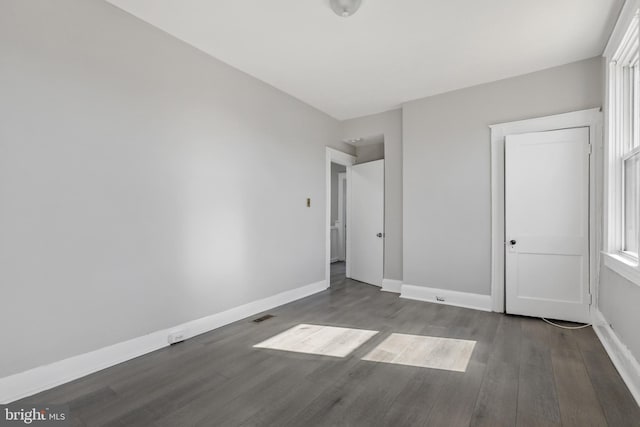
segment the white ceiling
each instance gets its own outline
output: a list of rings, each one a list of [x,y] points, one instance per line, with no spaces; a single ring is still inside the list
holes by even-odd
[[[601,54],[623,0],[363,0],[360,10],[350,18],[341,18],[334,14],[325,0],[106,0],[111,3],[227,63],[298,98],[338,119],[347,119],[392,109],[409,100],[561,65]]]

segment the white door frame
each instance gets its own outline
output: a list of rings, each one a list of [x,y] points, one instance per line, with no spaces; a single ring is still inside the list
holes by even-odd
[[[592,149],[590,160],[589,189],[589,289],[593,298],[597,298],[597,285],[596,274],[599,268],[599,257],[600,237],[597,232],[597,224],[601,224],[601,213],[596,207],[600,205],[601,189],[596,187],[603,182],[597,178],[602,176],[601,158],[602,148],[602,114],[599,108],[595,108],[550,116],[491,125],[491,179],[491,288],[492,310],[496,312],[505,312],[505,204],[504,147],[505,136],[509,135],[581,127],[589,127],[589,138]]]
[[[325,279],[327,289],[330,285],[331,238],[331,162],[346,166],[347,188],[347,203],[346,207],[347,217],[347,229],[349,229],[349,222],[351,217],[350,213],[351,205],[350,201],[351,167],[355,163],[356,157],[332,148],[326,147],[325,181],[326,191],[326,201],[325,238]],[[350,277],[350,246],[349,237],[347,233],[346,246],[346,276]]]

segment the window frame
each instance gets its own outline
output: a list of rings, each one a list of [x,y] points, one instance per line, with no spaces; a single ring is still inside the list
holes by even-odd
[[[640,89],[638,74],[638,59],[640,51],[640,1],[636,0],[627,2],[605,50],[607,77],[607,127],[605,171],[605,204],[604,231],[605,235],[603,252],[605,265],[635,284],[640,285],[640,265],[639,258],[633,254],[625,251],[625,160],[636,154],[639,150],[640,127],[638,93]],[[637,238],[640,245],[640,226]],[[630,93],[630,84],[634,92]]]

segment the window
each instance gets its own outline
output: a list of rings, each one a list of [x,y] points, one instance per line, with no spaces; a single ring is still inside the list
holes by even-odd
[[[608,250],[607,265],[628,278],[640,285],[640,267],[637,262],[640,244],[640,72],[639,57],[640,47],[638,9],[635,1],[635,9],[629,14],[630,18],[619,21],[605,53],[609,62],[608,77],[608,103],[609,121],[607,175],[608,179],[607,240]],[[627,27],[618,28],[622,24]]]
[[[624,173],[624,195],[623,199],[624,207],[624,216],[623,220],[624,228],[623,251],[626,255],[636,259],[638,258],[638,213],[640,212],[639,205],[640,197],[638,197],[640,188],[639,184],[640,180],[640,151],[636,148],[626,155],[625,154],[623,167]]]
[[[638,217],[639,211],[638,207],[639,175],[639,162],[640,158],[639,145],[639,93],[640,85],[638,81],[638,22],[636,18],[629,30],[631,37],[628,42],[621,46],[618,58],[615,62],[614,67],[618,68],[616,75],[622,79],[621,86],[622,93],[619,100],[618,111],[623,114],[618,123],[621,127],[618,144],[622,147],[620,151],[621,158],[622,182],[622,227],[623,231],[622,242],[622,253],[637,260],[638,256]]]

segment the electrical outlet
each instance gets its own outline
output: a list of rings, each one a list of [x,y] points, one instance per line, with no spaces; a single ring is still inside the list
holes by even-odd
[[[168,341],[169,345],[176,344],[185,340],[186,338],[186,332],[183,328],[179,330],[175,330],[169,333],[168,337]]]

